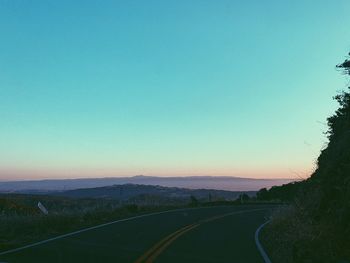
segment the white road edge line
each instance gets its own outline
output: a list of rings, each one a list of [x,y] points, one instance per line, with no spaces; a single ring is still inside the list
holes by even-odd
[[[140,218],[156,215],[172,212],[176,212],[190,210],[204,209],[211,208],[215,207],[216,206],[210,207],[209,205],[209,207],[187,208],[169,210],[158,212],[146,214],[141,215],[122,219],[94,226],[69,233],[61,235],[48,239],[37,242],[17,248],[8,250],[6,251],[0,252],[0,256],[7,254],[13,253],[22,250],[39,245],[52,241],[63,238],[75,235],[84,232],[99,228],[113,224],[121,222],[128,221]],[[256,210],[263,210],[261,209],[253,209]],[[246,210],[249,211],[249,209]]]
[[[263,258],[265,263],[272,263],[267,254],[263,248],[259,240],[259,234],[261,230],[266,224],[270,223],[270,220],[268,220],[268,221],[259,226],[255,233],[255,242],[258,249],[260,253]]]

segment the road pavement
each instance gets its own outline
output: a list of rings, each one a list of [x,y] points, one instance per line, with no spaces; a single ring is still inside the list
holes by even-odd
[[[38,262],[63,263],[78,262],[151,263],[190,262],[188,263],[205,262],[218,263],[222,262],[257,263],[264,262],[255,244],[254,235],[256,230],[266,219],[273,207],[258,205],[210,207],[178,210],[144,216],[118,222],[47,242],[7,254],[0,255],[0,262],[14,263],[19,262]]]

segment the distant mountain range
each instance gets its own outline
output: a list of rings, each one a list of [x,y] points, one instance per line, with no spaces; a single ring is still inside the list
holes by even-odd
[[[63,191],[84,188],[92,188],[126,184],[153,185],[168,187],[175,187],[193,189],[211,189],[233,191],[256,191],[262,188],[269,188],[275,185],[282,185],[294,181],[290,179],[258,179],[234,177],[222,176],[201,176],[179,177],[165,177],[141,176],[125,177],[93,178],[73,179],[31,180],[33,181],[16,181],[0,182],[0,192],[35,192],[58,191]]]

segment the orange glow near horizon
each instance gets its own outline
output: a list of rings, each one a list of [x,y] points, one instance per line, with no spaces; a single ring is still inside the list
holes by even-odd
[[[205,171],[199,170],[173,170],[173,172],[159,170],[155,170],[151,172],[146,170],[140,171],[133,171],[125,169],[78,169],[58,169],[54,170],[46,169],[0,169],[0,181],[34,180],[53,179],[65,179],[88,178],[117,177],[129,177],[139,175],[151,176],[170,177],[177,176],[175,177],[196,176],[227,176],[258,179],[292,179],[299,180],[308,178],[312,172],[310,169],[286,170],[269,169],[261,170],[249,170],[239,169],[227,171],[223,170],[209,170]]]

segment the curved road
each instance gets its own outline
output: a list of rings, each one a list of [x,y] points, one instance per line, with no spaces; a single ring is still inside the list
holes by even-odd
[[[217,263],[224,262],[255,263],[264,262],[256,247],[254,236],[256,229],[264,222],[272,207],[247,205],[248,206],[235,206],[198,208],[177,210],[145,216],[137,217],[133,219],[121,221],[101,227],[51,241],[25,249],[6,254],[0,255],[0,262],[53,262],[85,262],[143,263],[184,262],[194,263],[199,262]]]

